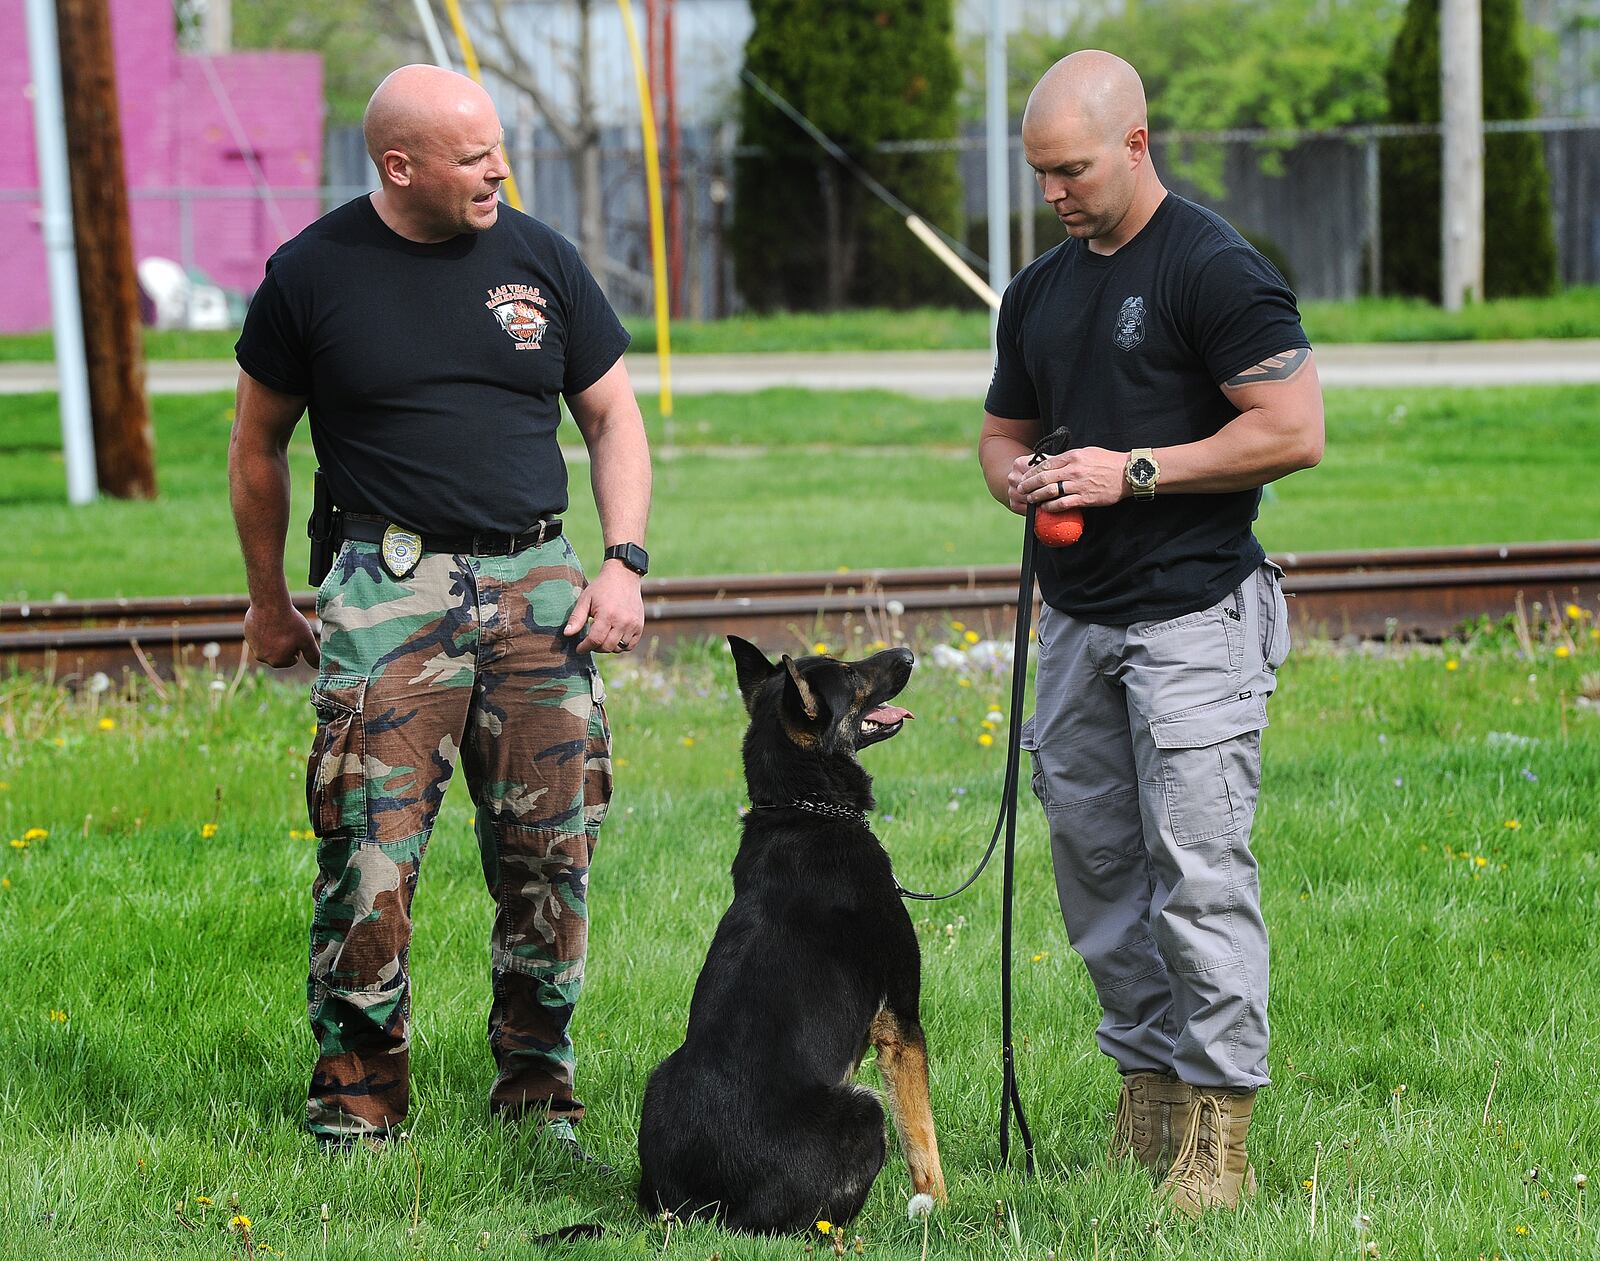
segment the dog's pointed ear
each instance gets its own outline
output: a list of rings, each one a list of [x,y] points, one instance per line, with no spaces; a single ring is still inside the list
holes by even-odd
[[[797,708],[808,720],[815,721],[821,713],[820,701],[815,691],[799,672],[794,661],[785,653],[782,658],[782,667],[786,671],[785,690],[785,703]]]
[[[747,709],[751,707],[761,687],[779,668],[769,661],[757,646],[739,636],[729,635],[727,639],[735,662],[739,689]]]

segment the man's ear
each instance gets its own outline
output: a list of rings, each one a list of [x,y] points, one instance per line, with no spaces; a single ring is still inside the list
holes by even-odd
[[[735,662],[739,689],[747,710],[751,710],[761,687],[780,668],[773,665],[755,645],[738,636],[729,635],[727,639]]]
[[[816,692],[805,680],[789,656],[785,653],[782,658],[782,666],[787,675],[784,686],[784,697],[785,703],[800,711],[808,720],[816,721],[821,712],[821,706]]]

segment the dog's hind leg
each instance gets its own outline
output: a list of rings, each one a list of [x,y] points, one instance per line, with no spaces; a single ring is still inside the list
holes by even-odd
[[[948,1202],[931,1109],[925,1039],[919,1022],[900,1017],[885,1006],[873,1020],[869,1035],[877,1053],[877,1066],[884,1083],[887,1100],[910,1175],[914,1194],[909,1209],[913,1216],[932,1210],[933,1201]]]

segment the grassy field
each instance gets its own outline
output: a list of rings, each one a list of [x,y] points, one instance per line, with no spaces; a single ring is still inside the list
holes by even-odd
[[[459,787],[447,800],[416,900],[413,1137],[384,1152],[327,1160],[298,1132],[311,1050],[304,1012],[305,929],[315,845],[305,838],[301,784],[312,716],[302,688],[250,677],[235,692],[196,675],[168,699],[111,692],[71,698],[16,680],[0,686],[0,846],[0,1197],[0,1257],[223,1258],[247,1255],[227,1220],[247,1215],[257,1258],[663,1257],[802,1261],[801,1240],[740,1240],[703,1225],[664,1233],[631,1207],[639,1100],[648,1070],[681,1039],[693,979],[728,895],[727,868],[737,841],[739,707],[722,651],[707,647],[668,664],[635,660],[609,669],[618,789],[594,868],[589,983],[576,1020],[585,1143],[619,1171],[611,1181],[565,1167],[529,1135],[486,1122],[485,940],[491,917]],[[1272,1088],[1261,1096],[1252,1143],[1263,1190],[1242,1216],[1189,1226],[1157,1211],[1140,1176],[1101,1163],[1116,1076],[1094,1047],[1095,998],[1057,917],[1040,812],[1025,802],[1019,855],[1016,990],[1020,1081],[1037,1140],[1037,1178],[996,1166],[998,876],[954,902],[918,909],[934,1104],[953,1202],[933,1219],[930,1257],[1349,1259],[1371,1241],[1381,1257],[1594,1257],[1597,1214],[1572,1181],[1600,1171],[1600,991],[1592,959],[1600,886],[1594,794],[1600,715],[1579,696],[1600,691],[1591,609],[1562,657],[1542,645],[1529,660],[1495,641],[1362,659],[1304,650],[1289,661],[1272,712],[1257,840],[1274,955]],[[879,782],[879,830],[909,886],[950,887],[988,836],[1003,757],[977,741],[1003,682],[933,666],[927,653],[905,696],[919,721],[866,757]],[[921,1232],[905,1221],[906,1171],[893,1157],[851,1233],[871,1258],[918,1258]],[[606,1239],[542,1252],[530,1236],[586,1220],[606,1224]]]
[[[978,418],[973,404],[916,400],[889,394],[772,390],[762,394],[684,398],[669,430],[644,398],[658,459],[650,543],[654,572],[665,575],[1002,562],[1017,556],[1019,523],[988,500],[972,449]],[[1600,387],[1329,392],[1326,462],[1271,488],[1258,529],[1269,549],[1296,550],[1600,537]],[[41,395],[0,400],[0,504],[17,523],[0,576],[0,600],[243,591],[243,576],[227,504],[225,460],[231,400],[223,396],[163,396],[155,401],[161,499],[153,504],[104,501],[77,510],[66,505],[54,397]],[[305,586],[305,519],[313,456],[304,424],[290,452],[297,489],[287,566],[294,590]],[[581,555],[592,561],[598,549],[598,530],[582,464],[574,463],[570,525]]]
[[[670,334],[676,353],[980,349],[989,347],[988,312],[976,306],[969,309],[928,308],[906,311],[865,310],[823,314],[789,313],[738,316],[714,321],[675,321]],[[1313,343],[1600,337],[1600,287],[1578,286],[1548,298],[1493,300],[1453,313],[1416,299],[1381,298],[1303,304],[1304,325]],[[153,358],[231,358],[237,331],[198,332],[166,330],[145,333],[146,351]],[[50,333],[0,335],[0,361],[42,361],[54,358]],[[634,351],[654,351],[657,333],[651,316],[629,316],[625,321],[634,337]]]

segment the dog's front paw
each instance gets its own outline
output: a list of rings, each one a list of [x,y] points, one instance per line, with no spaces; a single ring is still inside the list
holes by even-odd
[[[934,1209],[935,1200],[930,1194],[920,1193],[911,1197],[908,1203],[908,1218],[913,1221],[920,1217],[929,1217]]]

